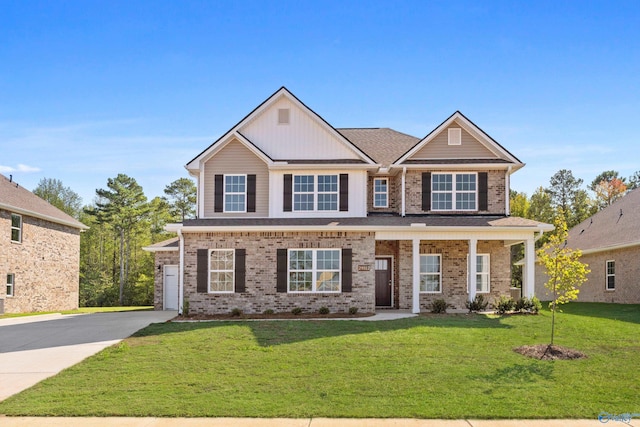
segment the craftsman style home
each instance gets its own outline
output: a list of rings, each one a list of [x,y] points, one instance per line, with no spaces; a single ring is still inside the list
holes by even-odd
[[[10,178],[0,175],[0,277],[7,282],[0,287],[0,313],[13,313],[78,309],[79,297],[79,272],[80,232],[88,227],[17,184]]]
[[[509,216],[509,176],[525,165],[458,111],[421,139],[387,128],[335,128],[283,87],[272,95],[185,166],[198,185],[197,218],[168,226],[178,238],[146,248],[156,253],[156,308],[183,308],[188,301],[190,313],[212,314],[227,313],[236,308],[246,313],[260,313],[268,309],[279,312],[299,307],[304,311],[315,311],[324,306],[337,313],[356,308],[363,313],[383,308],[409,309],[416,313],[428,310],[432,300],[443,299],[454,308],[462,308],[479,293],[491,300],[510,293],[510,245],[525,243],[524,295],[534,295],[534,239],[553,226]]]
[[[590,272],[587,276],[587,281],[579,288],[578,301],[585,302],[598,302],[640,304],[640,235],[640,189],[635,189],[611,205],[569,230],[566,247],[582,250],[581,262],[588,264]],[[536,264],[536,293],[542,300],[551,299],[551,294],[543,285],[548,279],[544,267],[540,264]]]

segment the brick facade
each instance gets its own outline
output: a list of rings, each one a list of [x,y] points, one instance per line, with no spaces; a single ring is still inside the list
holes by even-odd
[[[0,210],[0,277],[2,281],[0,288],[0,295],[6,313],[69,310],[78,309],[79,293],[79,263],[80,233],[79,229],[66,226],[22,214],[22,239],[20,243],[11,242],[11,212]],[[6,297],[6,274],[15,274],[14,297]]]
[[[173,251],[160,251],[155,253],[154,283],[154,310],[163,310],[164,306],[164,272],[162,267],[166,265],[179,265],[179,250]]]

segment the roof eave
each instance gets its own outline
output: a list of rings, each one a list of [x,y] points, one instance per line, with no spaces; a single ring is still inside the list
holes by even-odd
[[[43,214],[33,211],[25,209],[2,203],[0,203],[0,209],[2,209],[19,214],[28,216],[67,226],[73,228],[81,230],[87,230],[91,228],[78,221],[70,221],[58,218]]]

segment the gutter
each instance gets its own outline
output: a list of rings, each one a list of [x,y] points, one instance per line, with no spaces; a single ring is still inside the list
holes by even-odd
[[[20,208],[2,203],[0,203],[0,209],[6,210],[14,213],[28,216],[67,226],[77,229],[82,230],[87,230],[91,227],[89,227],[76,220],[72,221],[67,220],[54,217],[25,209]]]

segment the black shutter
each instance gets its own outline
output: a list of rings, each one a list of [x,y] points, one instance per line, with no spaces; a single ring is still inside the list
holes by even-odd
[[[422,175],[422,211],[431,211],[431,172],[423,172]]]
[[[234,289],[236,293],[241,293],[245,292],[246,261],[246,249],[235,249],[235,258],[234,285],[235,285]]]
[[[342,292],[352,292],[352,248],[346,248],[342,250],[342,269],[341,273],[342,277]]]
[[[256,174],[247,175],[247,212],[256,212]]]
[[[478,211],[488,211],[488,172],[479,172],[478,175]]]
[[[223,212],[224,198],[224,175],[216,174],[214,177],[214,212],[218,213],[219,212]]]
[[[281,292],[286,293],[287,291],[287,249],[277,249],[277,292]]]
[[[208,293],[209,260],[208,249],[197,249],[197,293]]]
[[[292,187],[293,183],[292,178],[292,174],[285,174],[284,177],[283,205],[283,212],[292,212]]]
[[[348,211],[348,201],[349,197],[348,186],[348,174],[339,174],[339,189],[340,193],[339,200],[339,211]]]

